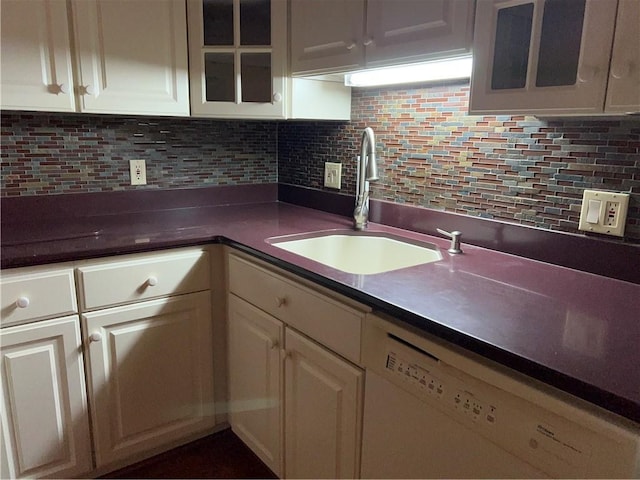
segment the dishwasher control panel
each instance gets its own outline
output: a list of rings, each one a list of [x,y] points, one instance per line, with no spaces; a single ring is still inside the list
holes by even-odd
[[[405,382],[407,387],[411,388],[414,394],[420,397],[431,397],[450,409],[475,421],[480,421],[492,425],[496,423],[498,415],[498,409],[495,404],[485,399],[481,399],[472,391],[470,386],[466,385],[449,374],[438,369],[438,365],[432,366],[405,358],[395,351],[388,349],[386,359],[386,369]]]

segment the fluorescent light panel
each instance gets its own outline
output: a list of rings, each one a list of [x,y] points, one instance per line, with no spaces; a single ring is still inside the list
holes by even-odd
[[[361,87],[423,82],[470,78],[472,66],[472,56],[432,61],[423,63],[376,69],[367,70],[345,74],[345,86]]]

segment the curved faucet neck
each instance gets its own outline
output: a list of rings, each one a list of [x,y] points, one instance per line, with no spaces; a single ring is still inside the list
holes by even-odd
[[[375,154],[375,135],[372,128],[366,127],[363,131],[361,136],[360,155],[358,161],[358,172],[356,190],[356,206],[354,212],[354,225],[355,229],[360,230],[364,229],[368,221],[368,204],[369,200],[368,195],[368,187],[367,182],[379,179],[378,178]]]

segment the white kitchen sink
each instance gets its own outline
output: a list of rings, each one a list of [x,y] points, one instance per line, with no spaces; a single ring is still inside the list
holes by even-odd
[[[272,245],[339,270],[353,274],[376,274],[442,260],[442,256],[436,245],[404,239],[393,235],[378,232],[364,233],[349,232],[320,232],[316,234],[308,234],[291,237],[272,238],[268,240]]]

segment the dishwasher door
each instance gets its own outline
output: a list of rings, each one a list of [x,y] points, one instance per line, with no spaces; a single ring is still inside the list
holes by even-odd
[[[606,411],[429,335],[373,315],[368,315],[365,321],[363,344],[363,362],[366,367],[361,474],[363,478],[549,478],[637,478],[640,474],[640,425]]]
[[[361,471],[362,478],[548,478],[546,474],[457,422],[451,417],[425,405],[422,401],[373,372],[367,372],[366,378],[362,462]]]

